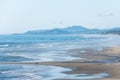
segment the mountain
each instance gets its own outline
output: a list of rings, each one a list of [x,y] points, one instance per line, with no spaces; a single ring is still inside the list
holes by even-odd
[[[23,34],[32,35],[46,35],[53,34],[51,35],[56,34],[71,34],[67,31],[61,30],[62,29],[54,28],[56,29],[46,30],[39,30],[29,31]]]
[[[82,26],[69,26],[71,27],[63,28],[56,28],[48,30],[34,30],[23,33],[22,35],[50,35],[63,34],[120,34],[120,28],[105,29],[100,30],[98,29],[89,29]]]
[[[69,26],[71,27],[63,28],[63,30],[70,32],[76,32],[85,31],[90,30],[86,28],[81,26]]]
[[[51,34],[49,35],[62,34],[75,34],[84,33],[88,33],[89,31],[90,30],[86,28],[81,26],[69,26],[71,27],[63,28],[58,28],[47,30],[37,30],[29,31],[22,34],[29,35],[48,35]]]
[[[92,33],[92,30],[89,29],[82,26],[72,26],[70,27],[62,29],[64,30],[74,34],[83,34]]]
[[[113,29],[105,30],[107,31],[103,33],[107,34],[119,34],[120,36],[120,28],[111,28]]]

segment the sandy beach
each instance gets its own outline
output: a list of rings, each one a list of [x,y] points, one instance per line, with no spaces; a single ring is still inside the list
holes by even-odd
[[[76,60],[63,62],[4,62],[1,64],[29,64],[34,65],[32,64],[39,65],[55,66],[59,66],[67,68],[71,68],[74,70],[66,72],[63,73],[70,74],[83,74],[81,73],[91,74],[104,73],[102,72],[110,74],[109,75],[108,77],[101,79],[95,79],[98,80],[120,80],[120,65],[119,61],[120,51],[120,47],[118,46],[114,47],[107,47],[102,49],[104,50],[96,51],[98,50],[88,49],[74,49],[67,51],[75,54],[72,56],[78,56],[76,57],[80,56],[85,57],[88,59],[78,60],[80,59]],[[114,57],[115,58],[113,62],[110,63],[109,60],[112,60],[110,59]],[[104,59],[107,59],[108,60],[108,64],[107,62],[105,63],[104,63]],[[96,62],[98,61],[96,60],[103,60],[103,62],[101,61]],[[58,79],[61,80],[68,80],[66,79]],[[78,78],[77,80],[79,80]]]
[[[27,62],[29,63],[25,62],[23,62],[17,63],[19,62],[11,63],[9,61],[9,64],[31,64],[31,65],[35,64],[40,65],[55,66],[61,66],[67,68],[75,68],[73,71],[65,72],[67,74],[83,74],[81,73],[92,74],[103,73],[103,72],[111,74],[110,75],[110,76],[106,78],[102,79],[96,79],[99,80],[120,80],[120,63],[105,64],[90,63],[82,63],[68,62]],[[62,80],[67,80],[65,79],[59,79]]]

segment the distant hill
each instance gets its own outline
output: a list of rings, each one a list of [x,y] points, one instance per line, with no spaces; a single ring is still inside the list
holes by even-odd
[[[61,29],[69,32],[72,33],[80,33],[85,31],[89,31],[90,30],[82,26],[71,26],[69,27]]]
[[[70,32],[60,29],[56,28],[55,29],[47,30],[39,30],[29,31],[25,33],[22,34],[33,35],[47,35],[52,34],[50,35],[59,34],[70,34]]]
[[[103,33],[108,34],[119,34],[120,36],[120,28],[114,28],[110,29]]]
[[[22,34],[23,35],[50,35],[63,34],[120,34],[120,28],[105,29],[100,30],[98,29],[89,29],[82,26],[69,26],[71,27],[63,28],[56,28],[48,30],[38,30],[28,31]]]
[[[47,30],[37,30],[29,31],[22,34],[29,35],[48,35],[51,34],[49,35],[62,34],[75,34],[84,33],[88,33],[89,31],[90,30],[86,28],[81,26],[69,26],[71,27],[63,28],[58,28]]]

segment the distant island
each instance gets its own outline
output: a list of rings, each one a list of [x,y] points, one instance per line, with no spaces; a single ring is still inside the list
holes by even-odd
[[[20,34],[18,33],[14,35],[56,35],[60,34],[58,35],[63,34],[119,34],[120,36],[120,27],[116,28],[108,29],[89,29],[82,26],[69,26],[71,27],[63,28],[56,28],[48,30],[34,30],[28,31],[24,33]]]

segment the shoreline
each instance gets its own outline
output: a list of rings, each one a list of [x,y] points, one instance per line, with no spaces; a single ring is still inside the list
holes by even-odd
[[[94,80],[120,80],[120,62],[104,63],[100,62],[102,63],[96,63],[98,62],[94,63],[94,62],[89,63],[87,62],[89,59],[95,61],[99,59],[103,60],[104,59],[108,59],[108,60],[115,56],[119,58],[114,58],[119,60],[116,61],[119,61],[120,51],[120,46],[116,46],[118,47],[112,47],[104,48],[104,49],[100,51],[84,49],[75,49],[68,51],[71,52],[76,55],[72,55],[75,56],[80,57],[80,56],[89,58],[87,59],[80,60],[82,59],[67,61],[51,62],[47,61],[49,62],[0,62],[0,64],[22,64],[29,65],[27,64],[32,65],[38,65],[53,66],[57,66],[61,67],[70,68],[73,70],[71,71],[67,71],[62,73],[71,74],[85,74],[83,73],[90,74],[104,73],[103,72],[110,74],[108,75],[111,75],[105,78],[97,79]],[[81,50],[85,50],[85,52],[83,53],[81,53]],[[63,80],[68,80],[66,79],[61,79]],[[60,79],[56,79],[59,80],[60,80]]]
[[[70,68],[72,69],[72,71],[68,71],[63,73],[70,74],[85,74],[83,73],[88,74],[92,74],[103,73],[104,72],[110,74],[109,77],[108,77],[101,79],[98,80],[114,80],[119,79],[120,80],[120,63],[112,63],[108,64],[96,63],[82,63],[76,62],[78,63],[72,62],[7,62],[3,63],[0,63],[1,64],[17,64],[32,65],[38,65],[53,66],[57,66],[61,67]]]

